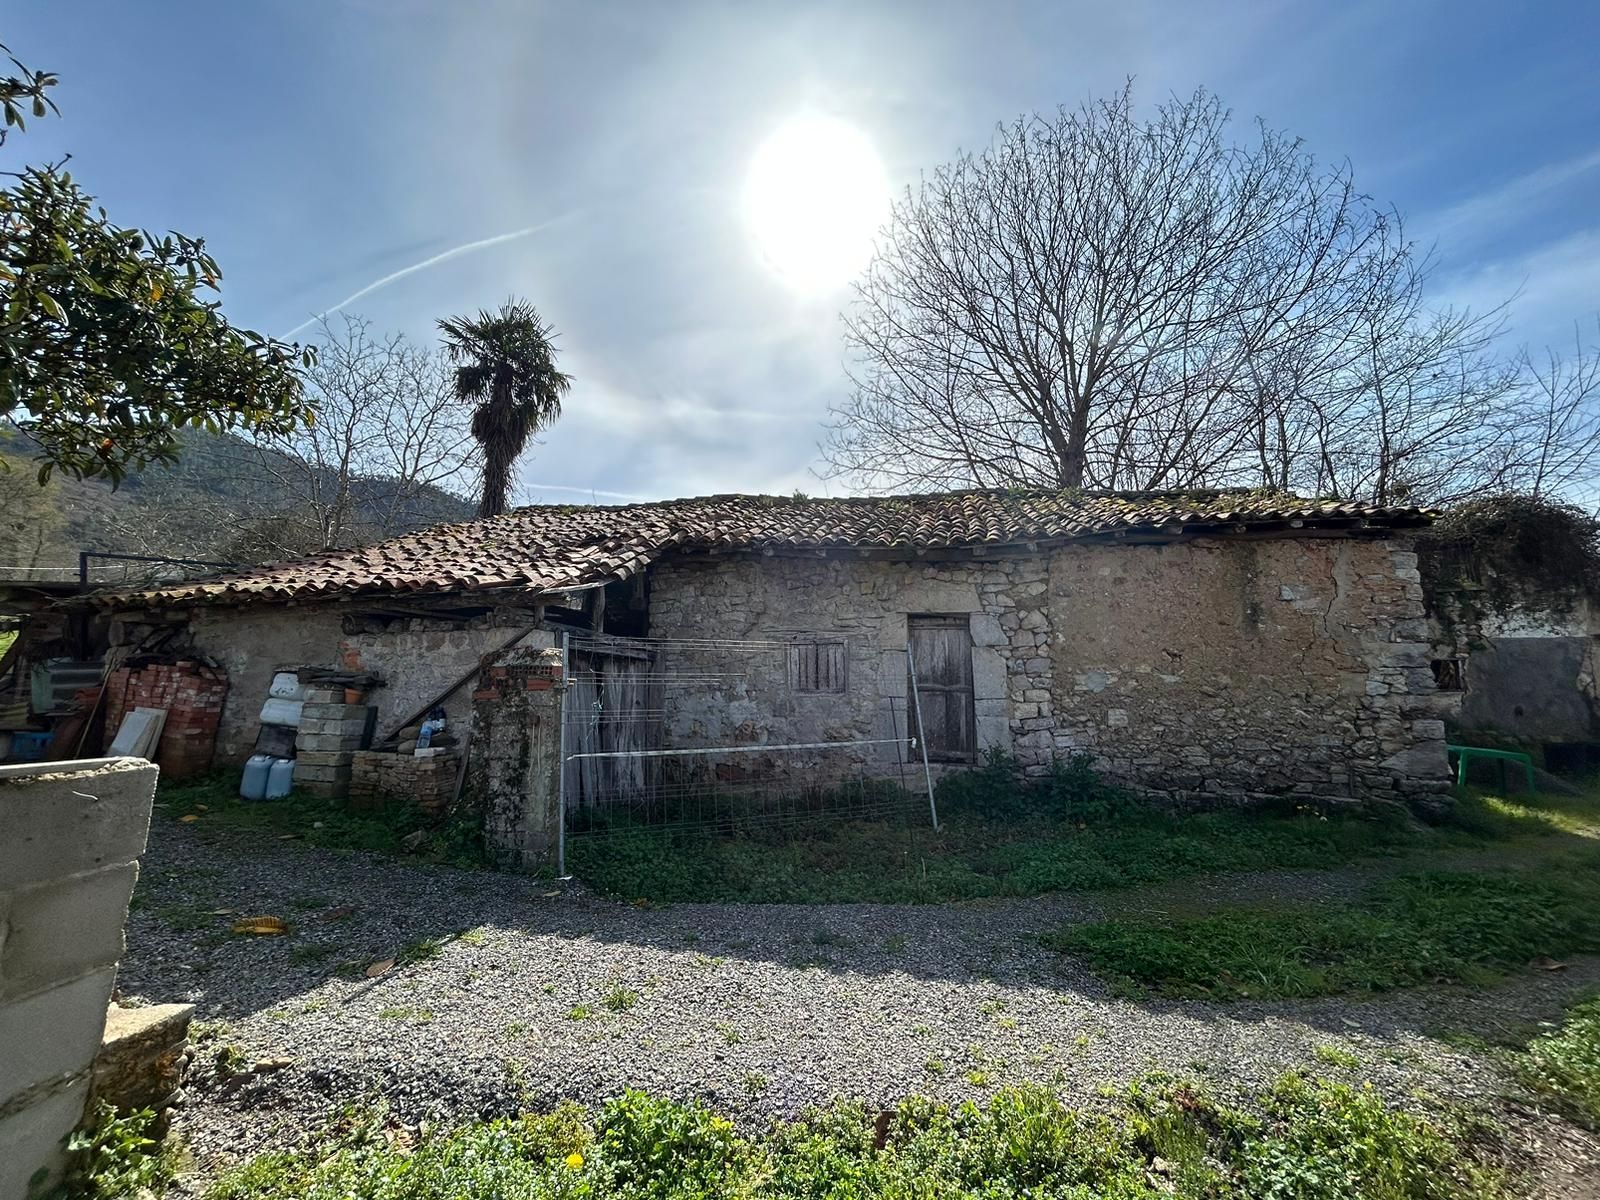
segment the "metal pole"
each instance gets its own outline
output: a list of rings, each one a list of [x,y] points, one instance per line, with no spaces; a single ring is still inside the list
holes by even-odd
[[[569,679],[570,655],[569,651],[570,633],[563,631],[561,649],[561,673],[560,702],[558,711],[559,731],[558,829],[557,850],[558,877],[567,878],[565,859],[565,827],[567,804],[567,736],[568,700],[571,685]]]
[[[920,705],[920,692],[917,684],[914,657],[908,632],[906,651],[908,674],[911,689],[916,721],[917,739],[921,752],[923,763],[933,830],[939,831],[939,821],[934,793],[934,788],[928,755],[922,711]]]

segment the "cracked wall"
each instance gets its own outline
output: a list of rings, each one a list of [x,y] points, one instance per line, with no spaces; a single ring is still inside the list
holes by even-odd
[[[1398,798],[1428,804],[1447,794],[1449,784],[1415,554],[1398,541],[1337,538],[1206,539],[1165,545],[1083,545],[995,560],[891,561],[870,558],[735,555],[661,562],[651,575],[651,635],[669,638],[768,638],[812,634],[847,638],[850,683],[844,696],[794,696],[776,662],[716,697],[686,697],[667,730],[680,744],[890,737],[888,712],[904,712],[907,614],[967,613],[973,637],[974,697],[978,746],[1010,749],[1033,771],[1043,771],[1052,756],[1085,750],[1114,781],[1177,800]]]

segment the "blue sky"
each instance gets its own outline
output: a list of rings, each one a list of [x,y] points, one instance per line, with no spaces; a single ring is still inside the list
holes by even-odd
[[[873,140],[896,187],[988,137],[999,120],[1108,93],[1132,74],[1142,104],[1206,85],[1236,112],[1300,134],[1320,159],[1350,158],[1360,188],[1406,214],[1412,233],[1438,243],[1437,298],[1486,306],[1510,298],[1515,340],[1570,344],[1574,320],[1593,324],[1600,292],[1600,4],[1572,3],[986,3],[492,3],[487,0],[284,0],[280,2],[7,0],[0,36],[30,66],[58,71],[61,119],[38,122],[3,151],[10,163],[72,152],[74,172],[120,223],[204,234],[225,271],[225,309],[236,321],[279,335],[375,280],[459,245],[539,225],[539,232],[454,257],[370,293],[352,308],[380,325],[431,340],[436,317],[495,305],[512,291],[533,300],[561,331],[562,363],[576,377],[565,415],[522,464],[525,499],[680,495],[739,490],[838,492],[813,475],[824,417],[846,388],[838,324],[844,293],[798,300],[756,259],[737,208],[744,169],[763,136],[796,111],[824,112],[853,122]]]

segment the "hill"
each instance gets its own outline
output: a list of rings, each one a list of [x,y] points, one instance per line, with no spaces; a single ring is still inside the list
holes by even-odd
[[[265,562],[314,551],[327,545],[354,546],[435,523],[471,518],[473,503],[444,489],[385,477],[355,477],[341,498],[336,472],[315,470],[289,454],[256,446],[232,435],[187,433],[178,463],[170,468],[157,466],[130,474],[115,490],[107,481],[55,477],[45,489],[38,488],[25,440],[14,432],[0,433],[0,451],[12,468],[0,481],[0,506],[7,515],[0,533],[0,568],[76,567],[80,549],[241,563]]]

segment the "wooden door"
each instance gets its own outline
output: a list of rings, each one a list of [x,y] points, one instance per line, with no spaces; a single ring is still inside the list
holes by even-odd
[[[919,703],[929,759],[942,762],[972,762],[975,758],[975,731],[972,644],[969,618],[965,615],[949,616],[910,616],[908,623],[910,657],[915,670],[915,697],[913,701],[908,677],[908,709],[915,713],[914,705]]]

